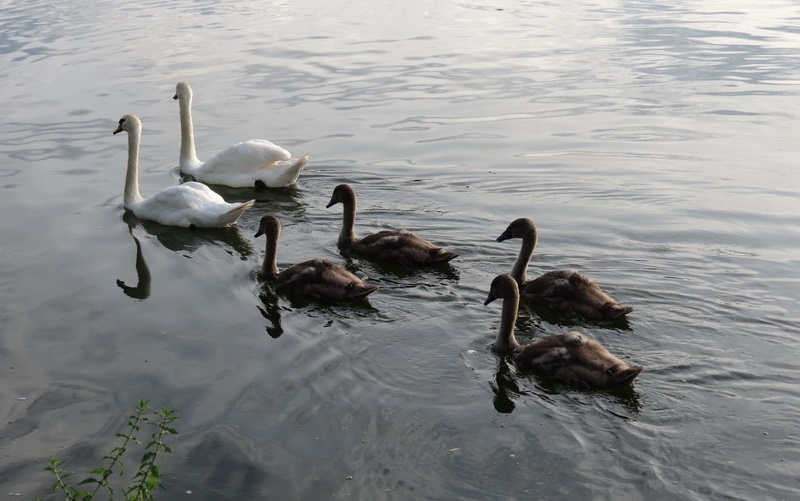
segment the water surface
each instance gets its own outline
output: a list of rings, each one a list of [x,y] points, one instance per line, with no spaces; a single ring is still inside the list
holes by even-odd
[[[231,499],[791,499],[800,497],[798,430],[798,255],[800,223],[797,134],[800,105],[799,8],[791,2],[612,2],[422,2],[143,2],[132,4],[33,0],[5,5],[0,23],[0,160],[0,347],[3,375],[0,385],[0,484],[8,494],[45,497],[53,480],[40,470],[50,456],[60,456],[82,477],[109,450],[137,398],[176,409],[181,415],[160,498]],[[599,325],[522,309],[518,328],[520,340],[576,329],[603,342],[612,352],[646,368],[628,392],[594,392],[550,384],[519,371],[488,349],[499,323],[500,303],[482,306],[492,278],[511,269],[520,241],[493,241],[516,217],[529,217],[538,224],[541,239],[529,273],[573,267],[596,279],[611,295],[635,309],[625,324]],[[195,131],[201,160],[235,141],[264,137],[311,159],[295,188],[266,191],[220,189],[227,200],[259,199],[234,229],[187,231],[131,219],[121,209],[127,137],[110,135],[122,114],[135,113],[143,122],[140,182],[144,196],[178,182],[179,111],[171,96],[179,79],[193,84]],[[263,213],[281,218],[280,267],[321,255],[343,263],[380,288],[364,305],[295,304],[258,285],[253,272],[263,256],[264,242],[253,237]],[[324,209],[336,184],[351,183],[359,195],[358,233],[403,227],[462,254],[450,267],[408,273],[339,254],[335,244],[342,206]]]

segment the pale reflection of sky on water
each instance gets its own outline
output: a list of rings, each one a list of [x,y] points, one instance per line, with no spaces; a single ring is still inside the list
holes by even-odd
[[[51,455],[65,458],[77,478],[101,462],[137,398],[176,408],[182,416],[159,498],[236,499],[791,499],[798,498],[798,315],[800,224],[797,129],[800,106],[800,8],[792,2],[429,2],[147,2],[132,4],[32,0],[5,4],[0,21],[0,337],[0,484],[9,495],[45,497],[53,480],[41,469]],[[541,235],[529,274],[570,267],[583,271],[634,311],[625,324],[585,324],[523,307],[517,334],[524,341],[574,328],[605,343],[614,354],[646,367],[630,392],[591,392],[553,385],[517,370],[487,349],[499,324],[500,304],[483,305],[492,277],[511,269],[520,241],[494,242],[510,221],[523,215],[536,221]],[[311,159],[296,189],[269,191],[219,189],[228,200],[259,199],[235,228],[192,233],[126,217],[120,208],[128,138],[111,133],[122,114],[135,113],[143,122],[140,181],[144,196],[178,182],[179,110],[172,98],[178,80],[192,83],[198,155],[202,160],[235,141],[264,137]],[[260,216],[269,213],[283,222],[278,258],[281,267],[320,255],[344,263],[381,288],[363,305],[295,304],[258,285],[254,277],[265,243],[253,237]],[[360,197],[356,232],[405,227],[461,254],[450,268],[405,273],[339,254],[335,244],[342,208],[324,209],[335,184],[352,184]]]

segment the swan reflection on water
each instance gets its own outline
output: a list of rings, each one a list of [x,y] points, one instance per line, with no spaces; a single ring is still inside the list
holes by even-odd
[[[375,272],[375,276],[381,276],[383,284],[380,286],[392,288],[392,284],[401,287],[414,287],[424,284],[426,280],[430,280],[432,285],[446,283],[454,285],[458,284],[460,277],[459,269],[449,263],[423,267],[414,267],[387,262],[367,260],[347,249],[340,249],[340,254],[344,261],[344,266],[354,272],[363,268]],[[421,282],[412,283],[408,282],[415,279],[421,280]]]
[[[370,304],[366,298],[358,301],[350,301],[344,300],[336,301],[314,300],[293,294],[276,294],[273,284],[263,283],[259,287],[258,296],[260,303],[257,307],[261,315],[269,322],[265,327],[266,331],[272,338],[276,339],[282,335],[284,331],[281,324],[282,314],[291,314],[295,312],[301,312],[309,317],[317,317],[325,320],[325,327],[331,326],[336,318],[348,321],[355,317],[366,318],[373,318],[379,314],[379,310]],[[281,305],[281,298],[289,301],[288,305]],[[256,277],[255,269],[251,276]]]
[[[137,284],[135,287],[126,285],[122,280],[116,280],[116,284],[122,289],[124,293],[130,297],[141,300],[147,299],[150,295],[151,291],[151,274],[148,266],[144,258],[140,241],[133,233],[133,226],[129,225],[128,228],[136,246],[136,260]]]
[[[531,318],[536,318],[539,324],[543,323],[547,323],[565,328],[572,329],[577,327],[596,328],[602,328],[620,331],[633,331],[627,316],[623,316],[619,318],[610,320],[586,318],[576,313],[566,312],[559,311],[551,307],[548,303],[529,298],[528,300],[520,304],[520,319],[522,319],[523,312],[527,312]]]
[[[610,414],[626,419],[631,418],[617,412],[602,403],[601,399],[622,406],[629,412],[638,413],[641,408],[638,392],[632,387],[597,389],[580,388],[562,383],[549,378],[520,371],[508,363],[504,357],[498,356],[498,363],[494,381],[489,382],[493,396],[493,405],[498,413],[510,414],[516,407],[515,401],[523,397],[535,396],[549,405],[556,405],[555,396],[564,393],[565,389],[575,390],[573,398],[578,398],[582,395],[593,397],[597,404]],[[531,388],[528,383],[533,383]]]
[[[175,252],[194,252],[203,246],[208,244],[219,245],[223,247],[229,247],[239,255],[241,260],[245,261],[254,254],[254,249],[248,240],[242,237],[237,225],[221,228],[204,228],[190,229],[166,226],[152,221],[138,219],[131,211],[126,211],[122,219],[131,227],[142,226],[149,235],[155,236],[164,247]],[[233,256],[232,251],[227,252]]]
[[[269,292],[263,292],[258,296],[263,306],[257,304],[257,307],[262,316],[270,322],[266,327],[266,331],[272,338],[276,339],[282,335],[284,331],[281,325],[281,320],[280,307],[278,304],[278,296]]]
[[[295,185],[283,187],[264,189],[256,187],[240,188],[233,188],[220,184],[208,183],[207,185],[214,191],[226,199],[256,199],[260,208],[268,212],[282,211],[297,217],[301,217],[305,215],[306,202],[304,200],[304,192]],[[181,172],[179,167],[175,166],[169,170],[169,174],[180,183],[196,181],[194,177]]]

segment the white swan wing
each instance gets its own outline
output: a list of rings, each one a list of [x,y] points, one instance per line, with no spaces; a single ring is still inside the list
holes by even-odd
[[[239,203],[228,203],[218,194],[203,184],[195,182],[191,182],[166,188],[153,196],[133,204],[130,208],[138,218],[156,221],[165,225],[185,227],[193,225],[200,227],[216,227],[225,226],[236,221],[241,214],[253,205],[254,201]]]
[[[208,203],[227,203],[223,197],[206,185],[200,182],[190,181],[170,188],[191,189],[183,195],[187,202],[193,201],[196,203],[210,204]]]
[[[221,151],[205,162],[200,168],[204,174],[211,175],[217,174],[225,176],[234,176],[238,173],[251,173],[260,169],[275,167],[282,162],[291,161],[291,153],[269,141],[256,139],[237,143]]]
[[[308,160],[308,155],[298,159],[291,158],[290,153],[267,140],[251,140],[236,144],[219,153],[195,169],[183,169],[186,173],[205,183],[224,185],[237,188],[258,186],[275,187],[289,186],[295,183],[300,173]]]

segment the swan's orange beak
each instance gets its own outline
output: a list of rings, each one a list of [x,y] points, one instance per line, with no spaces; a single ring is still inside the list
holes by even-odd
[[[123,131],[122,126],[120,125],[113,131],[113,135],[117,135],[116,134]]]

